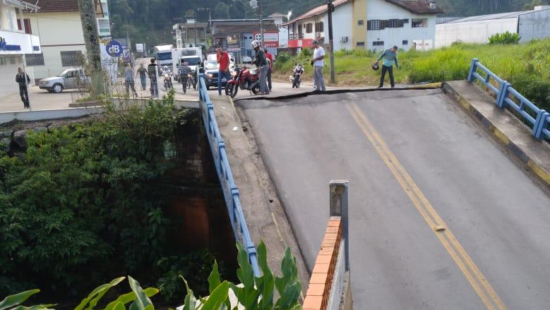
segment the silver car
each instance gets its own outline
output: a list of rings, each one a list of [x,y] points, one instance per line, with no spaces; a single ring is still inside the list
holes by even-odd
[[[86,87],[90,85],[90,78],[85,76],[83,69],[77,68],[73,68],[71,69],[67,69],[63,71],[57,76],[41,79],[39,83],[39,88],[44,89],[50,92],[60,93],[66,89],[77,89]]]

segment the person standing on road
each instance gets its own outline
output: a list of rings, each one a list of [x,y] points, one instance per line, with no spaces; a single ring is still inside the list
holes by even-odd
[[[219,66],[218,75],[218,92],[221,97],[222,93],[221,91],[222,85],[222,81],[224,77],[228,82],[231,78],[229,67],[230,62],[229,55],[227,52],[223,51],[222,47],[219,44],[217,47],[217,62]]]
[[[252,47],[255,51],[256,55],[255,62],[256,67],[260,70],[260,75],[259,79],[260,87],[260,94],[265,95],[269,94],[269,90],[267,86],[266,80],[267,74],[269,70],[268,62],[266,56],[264,52],[260,47],[260,42],[255,39],[252,43]]]
[[[125,81],[126,91],[126,95],[129,96],[129,92],[130,88],[131,88],[136,98],[138,95],[135,89],[134,72],[133,68],[131,67],[130,63],[127,63],[125,69]]]
[[[265,48],[264,50],[266,57],[269,61],[268,63],[269,69],[267,75],[267,81],[269,90],[271,93],[272,87],[272,76],[273,64],[274,56]]]
[[[183,62],[181,66],[178,69],[178,73],[180,77],[180,81],[182,82],[183,86],[183,93],[186,94],[188,83],[188,76],[192,71],[190,67],[188,66],[188,62]]]
[[[138,67],[137,74],[135,75],[139,74],[142,88],[142,90],[146,90],[146,83],[147,71],[144,66],[143,63],[141,63],[139,69]]]
[[[158,65],[155,63],[156,61],[153,57],[150,64],[149,64],[147,69],[150,80],[151,85],[150,86],[151,96],[154,97],[159,98],[158,83],[157,79],[158,75]]]
[[[31,81],[29,77],[23,70],[20,66],[18,69],[18,73],[15,80],[18,83],[19,87],[20,96],[23,103],[25,109],[30,109],[29,97],[28,94],[28,86]]]
[[[379,88],[382,88],[384,83],[386,72],[388,72],[390,78],[391,88],[394,88],[395,86],[393,71],[394,62],[397,69],[401,69],[398,64],[397,53],[398,48],[399,47],[395,46],[390,49],[384,50],[377,60],[377,64],[383,58],[383,63],[380,82]]]
[[[322,92],[326,91],[325,83],[324,79],[323,72],[325,53],[324,49],[320,45],[318,40],[313,41],[314,49],[314,53],[312,61],[311,59],[311,64],[314,68],[314,76],[315,92]]]

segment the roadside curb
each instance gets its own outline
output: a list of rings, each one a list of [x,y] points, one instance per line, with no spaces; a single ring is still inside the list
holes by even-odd
[[[456,100],[459,105],[463,108],[472,116],[483,125],[484,128],[501,144],[507,148],[507,150],[523,163],[546,185],[550,187],[550,171],[547,170],[541,165],[531,158],[527,152],[526,152],[499,128],[475,106],[449,83],[443,83],[443,92],[447,94],[451,97]],[[506,113],[506,111],[502,111],[502,113]]]

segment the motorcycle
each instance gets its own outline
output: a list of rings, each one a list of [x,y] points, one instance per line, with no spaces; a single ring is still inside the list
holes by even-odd
[[[225,94],[233,98],[237,95],[239,89],[244,90],[248,90],[255,95],[259,93],[260,89],[259,78],[260,74],[258,68],[252,69],[245,66],[241,68],[236,67],[231,79],[227,83],[225,89]]]
[[[292,84],[292,88],[300,88],[301,81],[301,77],[304,72],[304,66],[303,68],[302,64],[295,64],[294,71],[293,69],[293,74],[289,79]]]
[[[164,89],[167,91],[173,88],[172,78],[172,74],[170,70],[167,70],[163,72],[164,84]]]

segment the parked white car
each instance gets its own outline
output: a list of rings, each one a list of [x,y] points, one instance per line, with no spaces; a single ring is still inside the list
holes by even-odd
[[[90,78],[85,76],[84,71],[79,68],[71,68],[63,71],[57,76],[41,79],[39,83],[39,88],[44,89],[50,92],[60,93],[66,89],[76,89],[85,87],[90,84]]]

